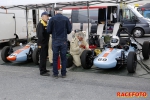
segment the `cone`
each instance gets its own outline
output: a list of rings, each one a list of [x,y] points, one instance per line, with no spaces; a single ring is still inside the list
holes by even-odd
[[[58,58],[58,62],[57,67],[59,71],[61,68],[60,55]]]

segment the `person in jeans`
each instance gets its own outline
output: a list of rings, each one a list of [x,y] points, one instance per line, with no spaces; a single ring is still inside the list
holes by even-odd
[[[62,15],[62,9],[56,8],[55,9],[55,13],[56,15],[50,19],[48,24],[47,31],[50,34],[52,34],[52,43],[53,59],[53,76],[56,78],[58,78],[58,73],[59,75],[57,67],[58,60],[59,54],[61,58],[61,66],[62,64],[61,73],[62,77],[65,78],[66,76],[66,67],[67,59],[66,55],[67,51],[67,34],[70,34],[72,29],[71,23],[70,22],[68,18]]]

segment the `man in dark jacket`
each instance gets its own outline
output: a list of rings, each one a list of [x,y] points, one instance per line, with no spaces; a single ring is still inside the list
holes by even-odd
[[[71,32],[72,27],[70,22],[69,19],[61,14],[62,13],[62,9],[56,8],[55,7],[55,11],[56,15],[50,19],[48,24],[47,31],[50,34],[52,34],[52,42],[53,58],[53,76],[57,78],[58,78],[58,73],[59,75],[57,67],[59,53],[61,58],[61,63],[62,67],[61,70],[61,74],[63,78],[66,77],[66,66],[67,60],[66,56],[67,48],[67,34],[70,34]]]
[[[40,53],[40,62],[39,67],[40,71],[40,75],[44,76],[48,76],[51,74],[47,73],[50,71],[46,69],[46,64],[48,53],[48,48],[49,34],[47,32],[47,28],[48,14],[47,12],[43,12],[41,15],[41,19],[37,26],[37,31],[36,29],[38,40],[37,42]]]

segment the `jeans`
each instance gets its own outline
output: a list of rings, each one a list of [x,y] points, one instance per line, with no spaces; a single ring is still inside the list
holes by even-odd
[[[53,56],[53,73],[54,75],[58,75],[59,73],[57,68],[58,60],[59,55],[60,55],[62,68],[61,69],[61,75],[66,75],[66,69],[67,59],[66,55],[67,51],[67,41],[65,40],[52,40],[52,44]]]

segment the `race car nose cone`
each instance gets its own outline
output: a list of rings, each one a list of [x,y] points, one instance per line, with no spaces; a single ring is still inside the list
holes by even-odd
[[[15,61],[16,60],[16,56],[9,56],[8,55],[7,60],[11,61]]]

